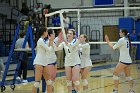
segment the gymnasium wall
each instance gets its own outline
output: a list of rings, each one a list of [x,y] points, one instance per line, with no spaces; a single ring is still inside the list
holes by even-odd
[[[122,12],[118,11],[120,12],[110,12],[106,13],[102,11],[103,12],[99,12],[99,11],[95,13],[91,13],[91,10],[90,12],[88,11],[89,12],[86,11],[85,13],[81,13],[81,21],[80,19],[81,23],[81,27],[85,25],[91,26],[90,27],[90,31],[92,30],[96,30],[100,31],[100,40],[102,43],[103,39],[103,26],[110,25],[118,25],[119,23],[119,19],[121,15],[122,17]],[[104,45],[101,45],[100,50],[100,54],[111,54],[111,59],[115,61],[117,61],[119,56],[119,53],[115,51],[115,52],[110,49],[106,44],[102,44]],[[72,21],[76,21],[78,19],[76,18],[72,18],[71,22]],[[95,35],[96,34],[92,35],[92,39],[95,39]],[[72,17],[75,15],[73,14],[69,14],[70,17]],[[89,33],[86,35],[90,36]],[[111,32],[111,29],[110,30]]]
[[[131,17],[127,17],[129,18],[119,18],[119,28],[126,28],[129,32],[131,34],[133,30],[134,28],[135,30],[137,35],[140,34],[140,20],[138,19],[133,20],[135,19]],[[136,59],[140,59],[140,54],[139,56],[140,50],[140,46],[138,43],[137,48],[137,52]],[[139,36],[137,41],[140,41],[140,37]]]
[[[100,38],[101,36],[100,41],[103,41],[103,26],[106,25],[118,25],[118,21],[119,17],[95,17],[93,18],[82,18],[81,23],[81,25],[89,25],[91,28],[91,30],[99,30],[101,35],[100,34]],[[114,60],[118,60],[118,56],[117,53],[112,51],[112,49],[110,49],[107,45],[103,44],[105,45],[101,45],[100,55],[101,54],[111,54],[111,58]],[[110,30],[111,32],[111,29]],[[94,36],[93,37],[94,39]]]
[[[83,6],[92,7],[93,5],[93,1],[95,0],[38,0],[38,1],[43,3],[46,4],[51,4],[53,8],[72,8],[80,6],[81,2],[83,2]],[[120,4],[124,1],[122,0],[114,0],[114,3],[116,4]],[[140,2],[140,0],[135,0],[136,2]],[[134,0],[129,0],[131,2]]]

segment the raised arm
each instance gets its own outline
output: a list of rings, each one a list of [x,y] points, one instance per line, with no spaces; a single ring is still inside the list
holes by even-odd
[[[49,46],[46,44],[45,43],[43,40],[39,40],[38,42],[38,46],[40,46],[44,48],[45,48],[46,51],[50,51],[54,49],[53,48],[52,46]]]
[[[114,50],[118,49],[118,48],[124,44],[125,43],[121,40],[123,39],[119,39],[117,43],[114,45],[112,43],[111,44],[107,35],[105,35],[105,39],[110,48],[112,48]]]

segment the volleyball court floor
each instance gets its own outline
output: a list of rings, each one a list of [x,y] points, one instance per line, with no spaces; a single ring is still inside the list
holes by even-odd
[[[117,62],[114,63],[110,62],[107,62],[103,63],[93,64],[93,67],[90,73],[88,78],[89,86],[89,87],[86,93],[110,93],[112,90],[114,85],[113,82],[112,76],[113,70],[116,65]],[[33,75],[33,71],[28,71],[28,79],[29,83],[25,84],[24,83],[20,84],[16,84],[16,87],[14,91],[12,91],[9,85],[6,85],[6,90],[2,93],[31,93],[32,87],[34,83]],[[55,81],[54,88],[54,93],[67,93],[66,80],[64,73],[64,70],[58,70],[57,77]],[[140,69],[138,69],[138,68],[140,64],[133,64],[131,67],[131,74],[134,80],[135,87],[134,85],[134,87],[135,93],[140,93]],[[128,82],[126,82],[125,78],[123,73],[120,74],[121,80],[120,78],[119,92],[117,93],[128,93],[129,89]],[[40,85],[40,89],[42,89],[41,87]],[[41,91],[40,93],[42,93]],[[9,78],[10,80],[10,77]]]

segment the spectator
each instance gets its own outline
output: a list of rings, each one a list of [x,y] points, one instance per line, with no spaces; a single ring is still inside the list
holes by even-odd
[[[135,62],[136,57],[137,45],[136,44],[132,44],[131,49],[131,57],[133,62]],[[130,36],[132,42],[138,41],[137,40],[137,36],[135,30],[133,30],[132,34]]]
[[[36,14],[41,14],[41,13],[42,7],[41,9],[40,4],[36,4],[34,11]]]
[[[2,77],[3,76],[4,68],[3,60],[1,58],[0,61],[0,77]]]
[[[56,27],[60,26],[60,16],[58,14],[56,15],[52,18],[52,23],[54,27]]]
[[[45,18],[45,14],[48,14],[49,13],[51,9],[51,5],[45,5],[43,9],[43,14],[44,22],[45,26],[47,26],[49,22],[49,18]]]
[[[65,12],[64,11],[63,16],[64,27],[66,31],[66,33],[68,29],[70,24],[70,21],[69,16],[68,18]]]
[[[22,3],[22,6],[21,13],[27,16],[28,16],[29,10],[29,9],[26,4],[27,3]]]
[[[22,82],[25,83],[29,82],[27,80],[27,52],[24,52],[23,55],[22,59],[20,60],[21,62],[20,68],[18,72],[18,76],[17,79],[21,81],[21,75],[23,72],[23,78]],[[25,38],[26,33],[25,32],[21,32],[20,34],[20,38],[16,41],[15,48],[18,49],[18,48],[22,48]],[[29,48],[28,42],[27,41],[25,48]],[[19,55],[20,57],[20,52]]]

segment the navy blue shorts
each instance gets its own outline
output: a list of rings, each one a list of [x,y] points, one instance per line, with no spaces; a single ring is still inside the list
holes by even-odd
[[[126,65],[131,65],[133,63],[125,63],[121,61],[119,62]]]
[[[76,66],[80,66],[80,64],[76,64],[75,66],[69,66],[72,68]]]
[[[53,63],[47,64],[50,65],[56,65],[58,63],[55,62]]]

